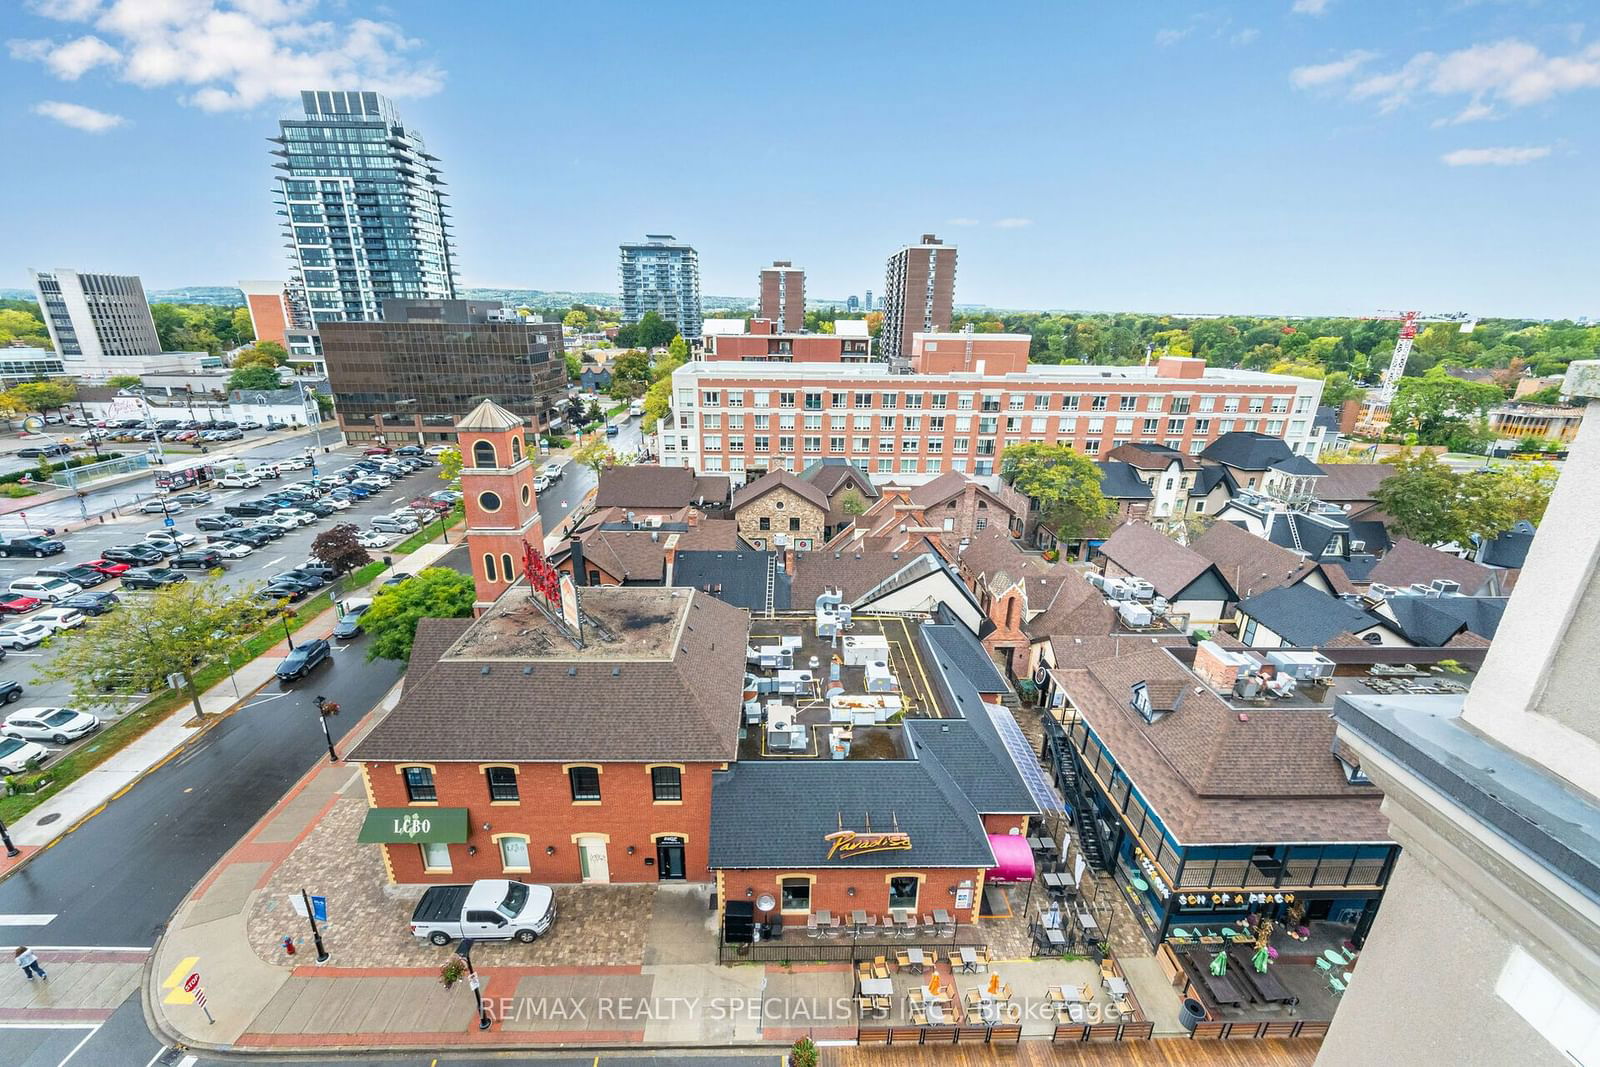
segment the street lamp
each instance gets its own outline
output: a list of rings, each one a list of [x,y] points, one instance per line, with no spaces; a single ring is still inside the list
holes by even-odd
[[[14,858],[20,855],[20,850],[16,848],[11,839],[4,823],[0,820],[0,843],[4,843],[5,853],[8,857]]]
[[[328,723],[328,718],[339,712],[339,705],[335,702],[327,702],[323,696],[319,695],[314,698],[325,736],[330,762],[339,762],[337,756]]]
[[[484,1007],[480,984],[473,967],[470,955],[474,942],[472,938],[462,938],[457,945],[456,954],[465,964],[469,978],[469,984],[474,993],[479,1017],[478,1030],[489,1030],[492,1021]]]
[[[292,636],[288,622],[288,612],[284,611],[280,616],[289,650],[293,651],[295,647],[292,640]]]

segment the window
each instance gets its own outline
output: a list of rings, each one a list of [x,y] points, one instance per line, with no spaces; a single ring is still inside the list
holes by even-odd
[[[483,491],[478,498],[478,506],[482,511],[490,513],[497,512],[501,506],[501,499],[496,493],[489,491]]]
[[[1078,394],[1066,394],[1062,396],[1061,410],[1077,410],[1079,406],[1079,402],[1080,398]]]
[[[930,406],[935,409],[945,409],[947,406],[947,394],[941,393],[931,394],[930,401]]]
[[[429,842],[420,844],[424,871],[435,872],[447,872],[451,870],[451,861],[448,844],[441,842]]]
[[[779,408],[795,408],[795,393],[792,391],[779,391]]]
[[[488,581],[493,582],[498,581],[497,569],[495,557],[492,553],[485,553],[483,557],[485,577]]]
[[[651,772],[653,801],[678,801],[682,799],[681,771],[676,767],[652,767]]]
[[[485,770],[490,799],[494,802],[514,802],[520,799],[518,790],[516,770],[510,767],[490,767]]]
[[[404,767],[403,773],[408,799],[413,802],[432,802],[437,800],[437,796],[432,769],[428,767]]]
[[[829,406],[832,408],[842,408],[846,406],[847,398],[847,394],[842,392],[832,392],[830,395],[830,402]]]
[[[719,390],[707,390],[702,392],[702,406],[712,407],[720,406],[721,400],[721,395]]]
[[[1185,414],[1189,413],[1190,407],[1190,397],[1186,396],[1174,396],[1171,401],[1169,413],[1174,415]]]
[[[841,453],[846,451],[846,438],[842,436],[831,436],[829,439],[829,451],[836,453]]]
[[[1094,395],[1091,400],[1091,410],[1096,411],[1103,411],[1107,410],[1109,397],[1105,395]]]
[[[494,445],[486,440],[479,440],[474,443],[472,452],[473,456],[473,466],[479,468],[495,468],[497,464],[497,454]]]
[[[881,393],[880,407],[887,409],[892,409],[896,407],[898,394],[894,393]]]
[[[809,912],[811,904],[811,881],[807,878],[785,878],[780,881],[780,910],[788,912]]]
[[[758,519],[758,529],[765,531],[771,529],[771,520],[769,516],[760,516]]]
[[[503,869],[507,871],[531,871],[527,838],[518,836],[507,836],[499,838],[499,845]]]
[[[896,417],[892,415],[879,416],[879,430],[894,430],[896,423]]]
[[[797,517],[790,517],[788,520],[788,529],[792,532],[796,532],[800,530],[801,526],[801,520]]]
[[[806,435],[803,440],[804,449],[809,452],[816,452],[821,450],[821,435]]]
[[[1126,412],[1135,410],[1137,402],[1137,397],[1132,395],[1123,395],[1119,397],[1119,405],[1118,410]]]
[[[512,438],[511,454],[513,463],[519,462],[522,458],[521,440],[518,438]]]
[[[894,876],[889,879],[889,892],[888,907],[892,910],[906,910],[913,911],[917,909],[920,880],[914,876]]]
[[[804,395],[804,406],[807,411],[813,410],[820,411],[823,406],[823,394],[819,391],[811,391],[807,390]]]
[[[515,572],[513,568],[511,555],[506,553],[501,555],[502,571],[505,580],[509,582],[514,580],[514,576]]]
[[[745,438],[741,435],[730,435],[727,440],[727,446],[729,451],[739,452],[744,450],[745,446]]]
[[[872,394],[867,392],[856,392],[853,396],[853,406],[857,408],[870,408],[872,403]]]
[[[575,766],[568,770],[573,801],[597,801],[601,800],[600,783],[600,773],[598,768],[589,766]]]

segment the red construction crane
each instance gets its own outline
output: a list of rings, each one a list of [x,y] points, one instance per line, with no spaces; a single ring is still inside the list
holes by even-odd
[[[1472,332],[1476,324],[1476,317],[1463,312],[1435,314],[1426,314],[1416,311],[1379,311],[1368,318],[1402,323],[1388,369],[1384,374],[1382,385],[1371,402],[1373,407],[1387,407],[1393,399],[1400,380],[1404,373],[1418,328],[1417,324],[1424,322],[1447,322],[1460,324],[1460,332]]]

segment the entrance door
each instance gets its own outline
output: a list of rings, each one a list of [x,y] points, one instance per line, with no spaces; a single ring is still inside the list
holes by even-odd
[[[684,845],[681,838],[669,837],[657,840],[657,859],[658,879],[663,880],[683,880],[685,876],[684,855]]]
[[[582,880],[586,883],[609,883],[609,876],[606,843],[603,839],[595,837],[580,838],[579,845]]]

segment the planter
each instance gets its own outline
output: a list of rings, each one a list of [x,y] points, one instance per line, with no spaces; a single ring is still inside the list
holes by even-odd
[[[1198,1023],[1206,1018],[1206,1011],[1202,1004],[1193,998],[1185,998],[1180,1006],[1179,1022],[1187,1032],[1192,1033]]]

